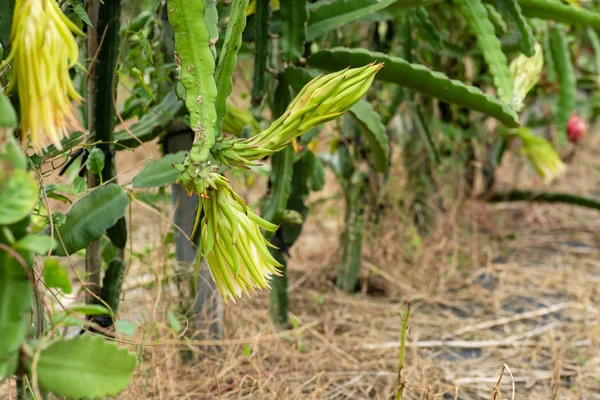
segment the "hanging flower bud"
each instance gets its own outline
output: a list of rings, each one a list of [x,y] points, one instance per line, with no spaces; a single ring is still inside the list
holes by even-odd
[[[215,183],[216,189],[210,188],[201,195],[201,206],[204,216],[201,222],[201,248],[202,254],[206,259],[213,279],[225,299],[230,298],[234,302],[244,294],[249,295],[257,289],[269,289],[269,283],[272,275],[279,275],[277,268],[281,266],[268,250],[270,245],[261,233],[260,228],[273,232],[279,227],[257,216],[232,189],[225,177],[214,173],[210,180]]]
[[[589,127],[587,123],[581,118],[574,113],[570,118],[567,125],[567,132],[566,132],[568,140],[573,143],[577,143],[581,137],[585,135]]]
[[[514,95],[513,100],[515,109],[518,111],[522,110],[524,100],[527,94],[537,83],[541,77],[543,66],[543,55],[541,45],[538,43],[535,44],[535,53],[532,57],[528,57],[522,54],[515,58],[510,64],[510,69],[513,82],[513,91]]]
[[[29,134],[29,139],[35,151],[40,152],[52,143],[59,149],[62,148],[60,140],[68,134],[70,130],[80,129],[71,101],[79,102],[81,98],[74,87],[69,74],[69,69],[77,63],[79,53],[77,44],[72,33],[84,35],[62,12],[54,0],[20,0],[15,2],[10,38],[12,48],[2,68],[14,60],[13,77],[7,90],[9,92],[17,86],[20,101],[21,123],[23,139]]]
[[[543,139],[530,133],[529,129],[523,128],[515,130],[515,134],[521,139],[523,146],[523,151],[539,175],[547,182],[552,180],[564,172],[566,168],[564,164],[550,142]]]
[[[292,143],[296,138],[310,129],[340,116],[348,110],[363,97],[371,85],[376,73],[380,70],[383,64],[371,64],[360,68],[348,69],[323,76],[316,77],[306,85],[291,102],[282,116],[272,123],[268,129],[248,139],[240,140],[224,140],[216,144],[213,154],[217,160],[227,165],[231,164],[240,166],[253,165],[259,160],[281,150]]]

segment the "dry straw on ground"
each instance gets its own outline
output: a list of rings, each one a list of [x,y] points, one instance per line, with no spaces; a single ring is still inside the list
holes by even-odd
[[[600,399],[600,289],[600,218],[597,212],[566,206],[511,203],[492,205],[467,199],[438,218],[435,233],[419,242],[399,210],[389,210],[378,226],[366,236],[361,294],[347,295],[337,290],[333,284],[341,219],[336,188],[320,195],[299,242],[294,247],[289,268],[290,282],[290,311],[297,321],[297,328],[279,333],[268,320],[268,293],[225,307],[225,338],[218,353],[213,347],[176,339],[166,313],[177,309],[177,296],[170,283],[173,279],[173,249],[162,240],[169,230],[169,202],[161,203],[162,213],[135,205],[133,235],[135,253],[120,318],[139,324],[132,340],[158,344],[135,347],[142,359],[131,386],[119,399],[391,399],[395,393],[401,313],[408,298],[413,301],[404,372],[406,383],[404,399],[512,399],[526,399]],[[567,190],[600,197],[600,163],[591,150],[577,153],[566,176],[550,187],[554,190]],[[504,165],[500,187],[543,187],[525,169]],[[194,360],[183,364],[180,350],[193,348]],[[582,148],[598,148],[600,136],[587,139]]]

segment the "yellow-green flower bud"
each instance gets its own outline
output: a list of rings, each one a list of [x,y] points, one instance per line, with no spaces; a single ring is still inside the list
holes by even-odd
[[[72,33],[83,35],[79,28],[64,15],[54,0],[18,0],[15,4],[10,35],[11,50],[5,62],[0,69],[14,59],[13,77],[6,92],[12,91],[16,84],[19,93],[22,135],[28,135],[35,152],[40,152],[52,142],[58,149],[62,148],[60,140],[72,130],[80,129],[71,101],[80,102],[81,98],[75,89],[69,74],[69,69],[77,63],[79,52],[77,44]]]
[[[526,156],[538,174],[547,182],[552,180],[564,172],[566,168],[564,164],[550,142],[533,134],[527,128],[520,128],[512,133],[520,138],[523,146],[523,152]]]
[[[521,54],[510,63],[510,69],[513,82],[513,91],[514,95],[513,100],[513,104],[516,110],[519,111],[523,108],[523,102],[527,94],[539,80],[541,76],[543,67],[543,55],[541,45],[536,42],[535,49],[535,53],[531,58]]]
[[[201,248],[202,254],[206,259],[213,279],[225,299],[231,299],[234,303],[244,292],[247,296],[256,289],[269,289],[270,276],[279,274],[277,268],[281,266],[268,250],[269,243],[261,234],[260,228],[270,231],[275,231],[277,226],[263,219],[254,213],[233,190],[225,178],[215,173],[211,178],[217,189],[210,188],[201,197],[201,205],[204,215],[201,224]]]
[[[232,164],[240,166],[255,164],[259,160],[280,150],[291,144],[294,139],[310,129],[331,120],[336,118],[351,108],[356,102],[362,98],[371,85],[376,74],[384,64],[371,64],[364,67],[349,69],[322,76],[316,77],[307,84],[290,103],[282,116],[272,123],[268,129],[248,139],[243,140],[223,141],[215,146],[213,153],[216,160],[228,165]]]

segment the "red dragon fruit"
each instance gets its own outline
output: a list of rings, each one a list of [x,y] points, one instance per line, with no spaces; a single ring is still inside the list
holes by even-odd
[[[573,114],[570,118],[567,125],[567,136],[569,141],[576,144],[587,131],[589,127],[587,123],[581,118],[577,115]]]

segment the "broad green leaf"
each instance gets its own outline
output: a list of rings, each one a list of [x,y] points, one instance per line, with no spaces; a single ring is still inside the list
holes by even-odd
[[[6,137],[0,145],[0,168],[5,169],[12,168],[10,169],[26,170],[28,166],[28,160],[21,147],[16,141],[13,135],[6,135]],[[0,172],[0,182],[7,177],[3,177],[2,172]]]
[[[175,118],[181,115],[185,109],[185,105],[179,100],[174,90],[172,90],[156,105],[150,108],[146,114],[138,121],[133,124],[128,131],[124,130],[115,133],[113,138],[117,144],[116,149],[119,150],[124,148],[133,148],[138,147],[142,143],[152,140],[158,136],[164,134]]]
[[[355,119],[361,128],[362,136],[366,141],[372,153],[370,154],[369,159],[375,170],[380,172],[384,172],[388,170],[389,154],[390,150],[386,133],[385,128],[382,123],[379,116],[371,104],[364,100],[360,100],[351,108],[349,112]]]
[[[58,396],[63,396],[70,399],[93,398],[108,396],[114,396],[127,387],[137,363],[135,355],[124,348],[120,348],[113,342],[107,341],[99,336],[82,335],[72,339],[55,341],[49,346],[41,351],[36,370],[39,382],[42,387]],[[32,372],[31,359],[26,365],[28,372]]]
[[[134,335],[136,330],[137,330],[138,325],[135,324],[131,322],[124,320],[118,320],[115,324],[115,330],[116,332],[130,337]]]
[[[557,128],[558,140],[560,146],[564,145],[566,141],[566,131],[568,122],[575,107],[576,81],[574,69],[571,59],[571,53],[567,45],[564,29],[561,25],[554,25],[549,29],[550,48],[553,62],[559,86],[559,93],[557,111],[555,122]]]
[[[577,7],[561,2],[561,0],[518,0],[524,15],[528,17],[553,20],[571,25],[576,25],[591,26],[596,29],[600,29],[600,13],[587,10],[581,7]]]
[[[44,281],[45,285],[49,288],[56,288],[61,289],[63,293],[68,294],[72,294],[72,288],[69,276],[67,270],[54,258],[46,258],[44,261]]]
[[[95,174],[96,175],[101,176],[105,165],[105,156],[103,151],[99,147],[95,147],[90,153],[86,162],[86,166],[87,170]]]
[[[110,315],[111,311],[102,305],[94,304],[86,304],[84,305],[78,305],[72,306],[68,308],[68,312],[73,313],[78,313],[91,316],[98,315]]]
[[[311,5],[309,22],[307,30],[307,40],[313,40],[324,35],[328,32],[339,28],[343,26],[367,15],[383,9],[398,1],[396,0],[329,0],[327,1],[320,1]]]
[[[518,0],[496,0],[496,4],[505,15],[512,21],[516,28],[519,36],[520,46],[523,53],[528,57],[532,57],[535,53],[534,45],[536,41],[531,27],[523,15]]]
[[[411,64],[400,58],[362,49],[333,48],[335,49],[321,51],[310,57],[308,61],[311,66],[330,70],[339,70],[349,66],[358,67],[377,61],[386,63],[378,73],[376,79],[394,83],[447,102],[462,105],[474,110],[490,115],[509,127],[519,127],[518,117],[515,111],[508,105],[503,103],[491,96],[483,93],[479,88],[468,86],[459,81],[450,79],[442,73],[429,70],[425,66],[417,64]]]
[[[6,252],[0,249],[0,365],[0,382],[9,377],[16,371],[19,359],[19,351],[22,341],[26,338],[30,323],[30,308],[32,292],[32,285],[24,268],[17,260]],[[25,251],[20,251],[21,256],[27,255]],[[27,258],[31,259],[31,253]]]
[[[23,170],[15,170],[11,171],[5,170],[4,162],[0,160],[0,191],[0,225],[8,225],[21,220],[31,213],[38,201],[38,186],[36,180],[30,172]]]
[[[481,0],[454,0],[454,3],[458,8],[469,24],[472,31],[476,37],[478,46],[481,50],[493,77],[495,86],[497,90],[499,99],[505,103],[510,104],[512,100],[512,91],[513,85],[511,76],[506,57],[502,50],[500,41],[495,33],[494,27],[489,18],[488,13]]]
[[[72,183],[71,192],[75,194],[79,194],[84,192],[87,191],[88,187],[87,186],[87,182],[83,178],[79,176],[75,176]]]
[[[0,129],[5,130],[10,130],[14,129],[17,125],[17,116],[15,110],[6,94],[4,92],[3,88],[0,87]],[[0,0],[1,2],[6,0]],[[1,56],[0,58],[0,64],[1,62]]]
[[[280,44],[281,56],[283,60],[292,63],[296,63],[302,56],[304,52],[304,43],[307,38],[307,23],[309,19],[307,5],[307,0],[287,0],[281,3],[280,12],[281,25],[280,28]]]
[[[233,87],[232,80],[232,76],[237,66],[237,54],[241,46],[242,40],[242,33],[246,25],[246,9],[248,5],[248,0],[234,0],[232,4],[223,46],[220,54],[215,74],[215,80],[217,89],[217,93],[215,106],[217,115],[217,122],[216,133],[218,136],[221,132],[222,121],[227,112],[227,97],[231,94]]]
[[[76,15],[87,25],[91,27],[93,27],[93,26],[85,9],[81,4],[77,3],[74,3],[76,4],[73,4],[73,10]]]
[[[128,197],[122,188],[115,184],[107,184],[96,189],[76,202],[67,215],[67,219],[65,223],[56,229],[56,234],[61,236],[64,247],[59,243],[55,251],[55,255],[64,256],[67,254],[72,254],[88,246],[90,242],[102,236],[106,230],[115,224],[117,220],[125,215],[126,208],[129,203]]]
[[[133,178],[132,185],[135,188],[145,188],[162,186],[174,183],[180,174],[173,168],[173,164],[181,163],[186,153],[182,151],[177,153],[165,155],[161,159],[148,162],[142,171]]]
[[[27,250],[39,255],[45,255],[56,246],[56,241],[51,237],[47,235],[41,234],[30,234],[18,241],[15,245],[16,248]]]

